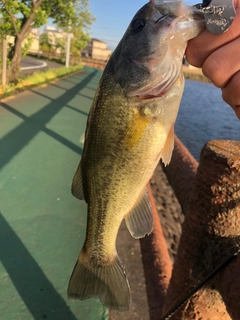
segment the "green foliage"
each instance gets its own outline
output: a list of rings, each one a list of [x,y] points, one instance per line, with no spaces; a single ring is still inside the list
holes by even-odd
[[[79,56],[81,52],[81,50],[85,48],[87,44],[90,40],[90,39],[87,34],[82,34],[82,36],[78,38],[77,37],[73,37],[71,40],[71,44],[70,49],[71,55],[75,56]]]
[[[49,52],[51,49],[51,48],[53,45],[51,40],[47,33],[45,33],[41,35],[39,40],[40,50]]]
[[[62,57],[66,56],[67,30],[62,30],[62,32],[57,34],[51,31],[47,33],[42,34],[40,37],[40,49],[44,52],[53,53],[60,52]],[[81,50],[86,47],[87,44],[90,40],[88,33],[83,31],[79,28],[71,28],[71,37],[70,54],[74,57],[79,57],[81,53]]]
[[[52,18],[57,25],[66,31],[68,31],[70,25],[71,31],[77,39],[74,40],[76,49],[80,50],[87,44],[88,34],[88,29],[94,19],[92,15],[89,11],[89,0],[0,0],[0,39],[4,39],[8,35],[12,35],[15,39],[12,49],[9,53],[9,57],[12,62],[11,67],[13,71],[11,77],[13,77],[20,64],[21,50],[21,43],[29,36],[31,29],[39,27],[47,23],[47,18]],[[49,43],[45,42],[42,46],[53,47]],[[23,54],[27,52],[27,44],[23,50]],[[54,47],[62,45],[58,43]]]
[[[3,35],[15,35],[20,32],[23,27],[29,18],[31,21],[31,28],[37,28],[47,23],[49,17],[53,18],[55,23],[64,28],[68,27],[69,23],[73,26],[81,26],[82,29],[89,27],[94,19],[92,15],[89,11],[89,0],[35,0],[31,1],[21,0],[0,0],[0,14],[2,23],[0,25],[0,33]]]
[[[51,55],[49,54],[53,53],[57,53],[56,52],[59,47],[62,54],[65,50],[66,43],[66,39],[65,37],[61,38],[58,38],[53,32],[49,32],[41,35],[39,40],[40,42],[40,50],[48,53],[48,57],[49,59]]]
[[[41,6],[39,9],[35,10],[36,15],[34,21],[34,28],[38,28],[42,26],[43,24],[47,23],[48,15],[46,11],[41,9]]]
[[[63,53],[65,53],[66,49],[66,42],[67,40],[65,35],[64,37],[60,38],[56,38],[56,40],[55,45],[56,49],[61,49],[59,50]]]
[[[69,8],[69,19],[67,24],[66,20],[61,17],[58,17],[58,20],[55,20],[56,24],[65,32],[70,32],[73,36],[71,39],[71,47],[70,51],[73,56],[79,55],[81,50],[84,49],[90,40],[89,31],[89,27],[95,19],[89,10],[89,0],[80,0],[82,1],[77,1],[73,3]]]
[[[86,31],[95,19],[91,13],[90,12],[89,0],[76,0],[72,1],[69,1],[68,4],[67,8],[65,10],[65,14],[59,14],[52,17],[56,20],[53,21],[60,27],[66,31],[70,28],[70,29],[72,33],[75,29],[79,29]]]
[[[29,50],[29,48],[30,48],[34,38],[31,34],[30,36],[28,36],[23,45],[21,49],[22,49],[22,54],[23,56],[27,55],[27,54]]]

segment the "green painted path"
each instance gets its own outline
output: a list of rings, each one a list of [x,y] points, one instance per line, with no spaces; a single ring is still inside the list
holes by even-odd
[[[107,312],[97,300],[93,299],[82,301],[68,301],[66,293],[69,278],[85,237],[86,213],[86,205],[73,197],[70,192],[71,181],[80,159],[83,145],[82,141],[88,112],[99,80],[102,72],[86,67],[83,72],[65,78],[41,88],[35,88],[0,102],[0,320],[28,320],[32,319],[67,320],[89,320],[107,319]]]

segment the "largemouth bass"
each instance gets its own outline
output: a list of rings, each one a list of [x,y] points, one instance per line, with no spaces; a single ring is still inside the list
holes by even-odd
[[[159,4],[159,0],[152,0],[137,12],[123,37],[110,59],[103,73],[89,115],[85,137],[84,149],[81,160],[73,179],[72,190],[73,195],[80,199],[85,199],[88,205],[87,231],[85,241],[69,282],[68,295],[70,299],[85,299],[96,296],[106,307],[122,311],[129,309],[131,298],[128,282],[122,265],[116,251],[116,238],[121,222],[125,218],[126,224],[133,238],[140,238],[152,232],[153,222],[146,186],[154,171],[160,159],[166,164],[170,161],[174,143],[174,126],[184,86],[184,79],[182,71],[182,60],[188,40],[198,35],[204,27],[203,21],[198,19],[191,9],[180,2],[169,4]]]

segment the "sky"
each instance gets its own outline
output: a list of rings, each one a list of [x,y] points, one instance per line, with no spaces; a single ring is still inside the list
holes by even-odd
[[[109,49],[114,50],[123,35],[129,24],[135,14],[142,6],[148,2],[148,0],[90,0],[90,12],[95,16],[96,20],[92,25],[90,33],[91,38],[96,38],[107,43]],[[185,4],[192,5],[202,1],[196,1],[188,0],[183,2],[187,3]]]

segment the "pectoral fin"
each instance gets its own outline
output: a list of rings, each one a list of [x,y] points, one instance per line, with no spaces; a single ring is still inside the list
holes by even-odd
[[[161,155],[160,157],[165,165],[168,165],[170,162],[172,154],[172,152],[174,148],[174,123],[173,123],[167,137],[166,141],[162,150],[161,151]]]
[[[73,195],[77,198],[81,200],[84,200],[85,198],[83,188],[82,174],[81,169],[81,161],[74,176],[72,184],[72,188],[71,190]]]
[[[146,188],[145,189],[143,193],[143,194],[134,208],[125,218],[126,224],[131,235],[136,239],[144,237],[147,233],[148,235],[152,232],[153,228],[153,219],[151,210],[151,206],[148,197],[148,192]]]

